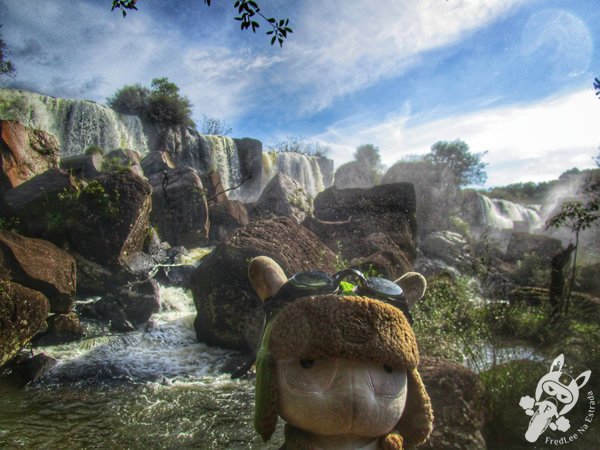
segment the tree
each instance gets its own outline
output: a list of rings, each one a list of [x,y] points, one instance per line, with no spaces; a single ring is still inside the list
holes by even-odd
[[[281,141],[273,146],[277,152],[290,152],[310,156],[327,156],[330,152],[330,147],[327,145],[317,141],[307,141],[301,136],[292,135],[285,138],[285,140]]]
[[[580,233],[591,226],[594,222],[600,219],[600,199],[593,199],[585,203],[578,201],[565,202],[562,206],[560,211],[546,222],[546,229],[553,227],[558,228],[563,226],[569,228],[575,235],[574,253],[570,280],[566,297],[565,308],[565,313],[568,312],[571,294],[575,280],[577,256],[578,250]]]
[[[13,78],[15,77],[15,68],[12,62],[8,58],[9,51],[7,50],[6,45],[0,34],[0,77],[7,76]]]
[[[229,134],[233,131],[231,127],[224,121],[216,118],[210,118],[203,114],[203,117],[201,129],[201,133],[208,135],[218,135],[225,136]]]
[[[254,34],[261,24],[254,19],[261,18],[270,28],[266,33],[271,39],[271,46],[277,41],[281,47],[284,41],[293,31],[289,26],[289,19],[278,19],[264,16],[257,2],[253,0],[238,0],[234,2],[234,7],[239,15],[234,18],[239,21],[241,30],[251,29]],[[124,18],[128,10],[137,10],[137,0],[113,0],[111,10],[120,9]],[[210,7],[212,0],[204,0],[205,4]]]
[[[165,77],[152,79],[151,90],[139,84],[127,85],[120,89],[111,97],[107,99],[107,104],[121,114],[135,114],[145,120],[155,124],[194,126],[192,119],[192,104],[188,98],[179,94],[179,87]]]
[[[487,179],[487,175],[485,171],[487,164],[481,161],[482,157],[488,152],[476,153],[471,153],[469,147],[464,141],[458,139],[453,141],[438,141],[432,146],[430,154],[426,155],[425,158],[433,163],[435,167],[442,168],[449,168],[453,177],[454,182],[458,186],[464,186],[472,184],[484,184]]]
[[[372,144],[363,144],[358,146],[354,154],[355,161],[364,167],[371,175],[374,185],[380,184],[381,179],[384,166],[381,161],[380,149]]]

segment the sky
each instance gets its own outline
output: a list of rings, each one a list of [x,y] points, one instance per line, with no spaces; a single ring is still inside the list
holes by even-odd
[[[571,167],[592,168],[600,145],[600,99],[594,95],[593,79],[600,76],[600,3],[596,0],[267,0],[258,1],[265,16],[289,19],[294,32],[282,47],[269,45],[265,22],[255,34],[240,31],[232,0],[213,0],[210,8],[201,0],[138,0],[138,9],[125,16],[110,10],[112,0],[0,0],[0,30],[17,70],[17,77],[1,81],[3,87],[21,88],[58,97],[89,99],[102,103],[124,84],[149,84],[154,77],[168,76],[193,103],[196,123],[201,123],[203,115],[223,120],[233,128],[233,137],[255,137],[268,146],[294,135],[329,145],[336,166],[353,159],[353,151],[363,143],[379,146],[383,162],[387,167],[406,156],[428,153],[435,141],[461,139],[476,153],[487,151],[482,161],[488,163],[488,187],[520,182],[552,180]]]

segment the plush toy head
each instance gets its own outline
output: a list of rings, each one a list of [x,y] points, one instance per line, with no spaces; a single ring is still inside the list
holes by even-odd
[[[304,296],[286,304],[267,324],[257,359],[255,427],[266,442],[275,430],[278,415],[286,421],[286,448],[350,448],[344,443],[351,442],[357,447],[375,442],[375,448],[401,449],[404,445],[418,445],[426,439],[431,430],[433,418],[429,399],[416,368],[418,363],[418,351],[414,334],[405,314],[395,306],[366,296],[329,294]],[[287,280],[283,270],[270,258],[260,257],[250,261],[249,276],[256,291],[266,304],[277,301],[278,293]],[[425,292],[425,280],[420,274],[410,273],[396,281],[403,291],[404,306],[411,307]]]

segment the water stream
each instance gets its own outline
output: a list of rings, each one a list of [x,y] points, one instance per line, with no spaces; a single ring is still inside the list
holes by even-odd
[[[197,342],[193,328],[195,312],[190,293],[181,289],[162,287],[162,311],[153,318],[151,329],[127,334],[104,335],[102,330],[90,326],[88,333],[93,335],[79,342],[40,349],[60,361],[43,382],[23,388],[10,384],[8,378],[0,379],[0,449],[34,449],[108,448],[113,449],[190,448],[215,449],[278,448],[282,442],[282,425],[269,445],[264,444],[252,428],[254,393],[254,380],[232,380],[220,370],[236,354],[222,349],[212,348]]]

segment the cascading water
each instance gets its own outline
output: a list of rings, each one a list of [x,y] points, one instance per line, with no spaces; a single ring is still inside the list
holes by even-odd
[[[239,185],[241,181],[241,173],[240,160],[237,147],[233,139],[225,136],[207,135],[199,135],[205,148],[209,149],[210,159],[210,169],[220,173],[222,185],[225,190]],[[229,199],[239,199],[239,190],[235,189],[227,192]]]
[[[533,207],[520,205],[506,200],[498,199],[491,199],[484,195],[478,194],[482,210],[482,222],[484,226],[495,229],[501,230],[506,229],[511,230],[515,227],[515,222],[526,223],[529,232],[540,226],[541,220],[538,211]]]
[[[288,152],[279,152],[277,155],[277,171],[286,175],[297,181],[299,184],[303,186],[307,193],[314,198],[320,192],[324,190],[323,177],[317,158],[312,156],[303,155],[298,153]]]
[[[143,154],[148,153],[148,143],[139,117],[122,115],[107,107],[91,101],[54,98],[20,90],[0,89],[0,119],[11,120],[16,120],[31,128],[41,129],[50,133],[57,137],[61,145],[61,156],[67,156],[83,153],[89,146],[94,145],[109,151],[119,148],[131,149]]]

